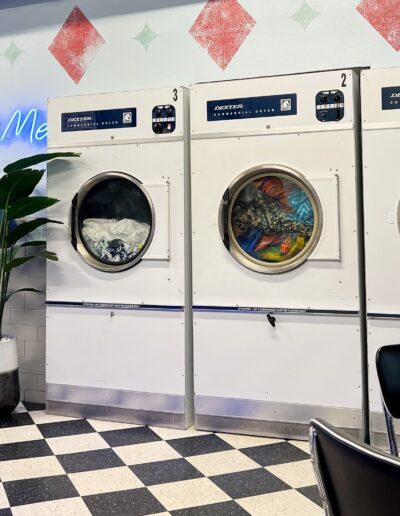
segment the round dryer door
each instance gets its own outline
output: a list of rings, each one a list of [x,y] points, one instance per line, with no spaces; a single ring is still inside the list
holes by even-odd
[[[130,268],[139,262],[149,247],[153,236],[155,219],[153,206],[150,198],[140,181],[128,174],[120,172],[106,172],[95,176],[85,183],[75,196],[72,202],[70,224],[72,244],[85,262],[97,269],[107,272],[117,272]]]
[[[300,174],[284,167],[272,166],[261,166],[250,170],[239,176],[226,191],[221,204],[220,217],[220,230],[225,245],[235,259],[248,268],[261,273],[281,273],[292,269],[303,263],[315,248],[322,230],[322,210],[317,194],[309,182]]]

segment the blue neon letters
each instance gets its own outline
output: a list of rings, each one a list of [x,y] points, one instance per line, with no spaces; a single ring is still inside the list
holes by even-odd
[[[36,108],[32,108],[27,110],[16,109],[11,115],[5,119],[0,118],[0,144],[9,144],[16,141],[22,141],[29,142],[36,145],[46,145],[47,133],[47,126],[45,114],[44,112]]]

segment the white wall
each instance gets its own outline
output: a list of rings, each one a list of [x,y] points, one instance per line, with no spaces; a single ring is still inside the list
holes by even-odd
[[[225,69],[220,67],[189,33],[190,28],[207,2],[191,0],[66,0],[38,2],[34,0],[1,0],[0,5],[0,62],[0,134],[14,108],[46,107],[46,97],[156,87],[177,84],[188,85],[195,82],[356,66],[400,66],[400,26],[397,13],[380,12],[389,2],[382,0],[285,0],[241,0],[240,4],[255,21],[255,25]],[[23,393],[26,400],[36,401],[44,400],[45,317],[44,312],[44,295],[21,294],[14,297],[6,312],[6,331],[18,337]],[[47,49],[77,1],[80,8],[90,20],[105,41],[80,81],[76,84]],[[45,264],[40,261],[24,266],[13,276],[12,288],[29,286],[45,289]],[[13,143],[0,142],[0,166],[13,159],[36,152],[40,148],[18,141]],[[377,10],[381,33],[387,32],[391,38],[390,44],[358,11]],[[141,32],[146,22],[157,35],[147,50],[134,37]],[[236,0],[214,0],[213,5],[227,16],[236,5]],[[12,65],[4,54],[12,41],[23,51]],[[229,26],[237,35],[242,31],[230,22]],[[215,51],[221,56],[224,50],[218,47]]]

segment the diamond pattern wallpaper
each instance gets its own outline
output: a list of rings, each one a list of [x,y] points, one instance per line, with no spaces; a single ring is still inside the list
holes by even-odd
[[[142,27],[132,38],[141,46],[147,56],[149,49],[157,38],[162,38],[166,49],[171,44],[171,52],[177,52],[172,47],[173,38],[167,32],[172,25],[181,38],[191,37],[210,58],[210,64],[215,63],[221,72],[225,72],[234,61],[237,67],[242,63],[247,65],[249,52],[253,52],[254,56],[269,49],[258,46],[261,32],[268,39],[267,21],[274,20],[277,26],[285,24],[284,7],[293,9],[291,14],[285,18],[294,22],[289,36],[285,33],[282,44],[288,51],[295,44],[294,51],[302,43],[295,28],[295,24],[309,34],[320,30],[321,26],[329,22],[329,13],[323,8],[328,6],[327,0],[283,0],[280,4],[282,11],[281,18],[276,6],[263,5],[253,0],[208,0],[191,5],[192,21],[190,25],[185,26],[172,17],[158,25],[162,30],[155,31],[153,21],[148,21],[146,12],[135,15],[143,18]],[[122,53],[116,42],[109,39],[108,43],[96,27],[96,21],[86,16],[80,6],[75,6],[63,23],[60,19],[60,27],[49,46],[49,50],[69,77],[78,85],[91,66],[95,66],[94,61],[102,46],[109,45],[108,51],[128,58],[127,45]],[[348,6],[348,10],[362,16],[374,32],[370,33],[371,45],[376,36],[384,38],[396,53],[400,50],[400,11],[397,0],[361,0],[357,5]],[[10,40],[6,49],[0,55],[7,59],[12,67],[23,51],[14,40]],[[191,61],[201,59],[201,53],[197,52],[193,46],[188,45],[177,50],[184,53],[192,52]],[[267,61],[266,68],[255,74],[269,74]],[[321,62],[313,68],[320,69],[324,67]],[[339,62],[331,67],[345,66]],[[341,42],[339,37],[337,44],[339,49]],[[88,0],[81,0],[83,5]],[[359,62],[352,65],[364,64]],[[336,27],[339,32],[342,28]]]
[[[252,30],[256,22],[248,12],[235,0],[208,0],[190,30],[190,33],[201,46],[207,50],[211,58],[223,69],[227,67],[233,57],[242,45],[249,34]]]
[[[8,60],[11,65],[12,66],[13,66],[15,62],[20,56],[20,55],[24,53],[24,51],[17,46],[14,41],[15,40],[11,40],[11,41],[7,48],[1,55],[2,55]]]
[[[158,37],[158,34],[157,34],[152,30],[147,21],[146,21],[144,26],[140,33],[135,36],[134,39],[138,41],[143,47],[146,51],[147,51],[152,42]]]
[[[49,47],[50,51],[72,79],[77,83],[82,79],[92,61],[105,41],[96,29],[80,9],[76,6],[65,21]]]
[[[362,0],[357,7],[357,9],[360,13],[371,25],[396,51],[400,51],[400,5],[398,0]]]
[[[311,8],[309,4],[304,0],[300,8],[290,17],[297,22],[306,30],[310,24],[320,13]]]

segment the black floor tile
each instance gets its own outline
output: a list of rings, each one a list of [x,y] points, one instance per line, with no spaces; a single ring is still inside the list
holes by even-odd
[[[45,438],[50,438],[64,436],[76,435],[96,432],[93,428],[86,420],[82,419],[66,421],[61,422],[40,424],[37,425],[39,429]]]
[[[317,486],[313,486],[309,486],[297,489],[298,491],[316,504],[320,506],[321,507],[323,507],[322,500]]]
[[[307,453],[287,442],[282,442],[273,444],[252,447],[241,449],[240,451],[262,466],[269,466],[310,459],[310,457]]]
[[[212,481],[232,498],[239,498],[260,495],[284,490],[292,488],[269,472],[262,468],[210,477]]]
[[[52,451],[44,439],[43,440],[39,440],[20,442],[0,445],[0,461],[21,459],[26,458],[30,458],[53,455]]]
[[[104,449],[68,454],[58,455],[57,457],[67,474],[86,471],[97,470],[121,466],[125,465],[123,462],[113,450],[109,448],[110,449]]]
[[[30,425],[35,424],[28,412],[22,412],[20,413],[13,413],[7,416],[0,418],[0,428],[1,428]]]
[[[135,444],[139,444],[151,442],[156,441],[160,441],[161,439],[158,435],[153,432],[149,427],[144,426],[142,427],[124,429],[101,432],[99,433],[110,446],[115,447]]]
[[[214,434],[199,436],[175,439],[167,441],[175,450],[183,456],[189,456],[205,454],[233,449],[234,448]]]
[[[140,489],[129,490],[88,496],[84,496],[83,499],[93,516],[141,516],[161,512],[165,512],[165,508],[161,504],[146,488],[138,488]]]
[[[23,404],[28,411],[45,410],[45,404],[32,402],[22,401]]]
[[[147,486],[192,479],[203,477],[203,475],[194,467],[184,459],[174,459],[172,460],[161,461],[130,466],[130,468],[146,487]]]
[[[5,482],[3,484],[11,507],[19,505],[23,505],[59,499],[69,498],[79,496],[77,491],[70,480],[67,475],[59,475],[30,479]]]
[[[234,501],[230,501],[221,503],[206,505],[198,507],[176,510],[170,512],[172,516],[249,516],[249,513],[242,508]]]
[[[12,514],[11,509],[7,508],[3,509],[0,509],[0,516],[12,516]]]

